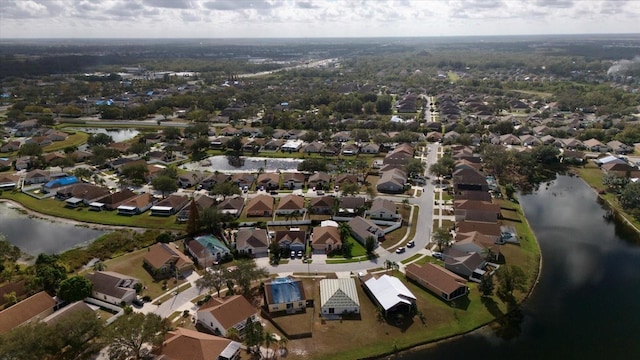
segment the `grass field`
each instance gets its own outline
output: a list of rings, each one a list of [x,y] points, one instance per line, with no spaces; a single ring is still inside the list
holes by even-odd
[[[288,359],[351,359],[362,358],[388,352],[437,339],[456,333],[465,332],[491,320],[495,316],[505,312],[506,306],[496,299],[483,303],[480,299],[480,295],[475,284],[470,284],[471,292],[468,301],[461,301],[453,306],[412,283],[406,281],[401,273],[393,273],[417,296],[417,307],[425,316],[425,324],[416,316],[404,326],[400,327],[376,320],[376,307],[364,292],[361,286],[357,286],[361,310],[360,319],[346,320],[323,321],[319,314],[319,305],[315,308],[316,315],[313,319],[313,338],[289,341],[288,348],[289,352]],[[319,285],[313,288],[313,296],[317,305],[319,302]]]
[[[43,148],[43,152],[52,152],[62,150],[67,147],[74,146],[78,146],[86,143],[89,136],[89,134],[82,132],[77,132],[73,134],[70,134],[66,139],[62,141],[54,142],[50,145]]]
[[[78,208],[74,209],[65,207],[65,202],[53,199],[44,199],[40,200],[19,192],[14,193],[5,191],[0,196],[0,198],[5,198],[18,202],[30,210],[47,215],[90,223],[106,225],[125,226],[159,229],[183,230],[186,225],[175,223],[175,216],[163,217],[150,216],[149,212],[134,216],[125,216],[119,215],[114,211],[102,211],[100,212],[90,211],[86,208]]]

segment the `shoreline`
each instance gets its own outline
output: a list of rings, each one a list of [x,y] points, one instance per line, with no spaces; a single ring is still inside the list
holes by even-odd
[[[9,206],[24,212],[29,216],[44,220],[66,224],[81,227],[85,227],[97,230],[112,230],[129,229],[137,231],[142,231],[147,230],[146,228],[112,225],[108,225],[85,222],[70,219],[62,217],[58,217],[41,213],[28,208],[22,204],[14,200],[2,198],[0,198],[0,203],[4,203],[9,204]]]
[[[530,298],[538,283],[541,274],[542,266],[542,256],[539,242],[532,229],[535,242],[540,254],[537,273],[534,281],[524,297],[512,310],[483,324],[461,333],[454,334],[431,340],[414,344],[413,345],[385,353],[364,358],[368,360],[381,360],[390,359],[402,354],[408,354],[417,351],[424,350],[442,343],[449,342],[474,333],[490,330],[492,326],[508,315],[522,307],[525,302]],[[78,221],[62,217],[58,217],[41,213],[30,209],[15,200],[0,198],[0,203],[6,203],[24,212],[29,216],[53,222],[58,222],[76,226],[86,227],[98,230],[110,230],[115,231],[121,229],[130,229],[136,231],[144,231],[149,229],[135,227],[98,224]],[[524,219],[529,229],[531,227],[525,215],[524,210],[520,207]]]
[[[420,343],[391,352],[375,356],[365,358],[362,360],[385,360],[394,358],[399,355],[406,354],[431,348],[440,344],[456,340],[462,337],[488,330],[491,330],[491,327],[502,319],[519,309],[529,300],[538,284],[542,273],[543,259],[539,241],[538,240],[525,215],[525,213],[521,206],[520,207],[524,220],[534,236],[534,240],[538,248],[540,255],[537,273],[531,286],[522,300],[510,311],[484,324],[478,326],[465,332],[451,335],[421,343]]]

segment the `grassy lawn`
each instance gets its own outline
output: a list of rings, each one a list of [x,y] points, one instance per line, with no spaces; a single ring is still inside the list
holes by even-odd
[[[603,172],[594,164],[591,163],[581,168],[573,168],[576,172],[585,182],[599,193],[605,191],[606,189],[602,182]],[[614,210],[628,222],[637,229],[640,229],[640,221],[632,216],[626,213],[619,202],[615,194],[607,192],[603,194],[599,194],[600,197],[608,203],[609,207],[613,208]]]
[[[144,284],[145,288],[142,293],[143,296],[147,295],[154,299],[166,292],[166,290],[162,290],[162,280],[158,281],[154,280],[150,274],[142,267],[144,255],[147,253],[147,249],[142,249],[137,251],[133,252],[105,261],[106,270],[120,273],[132,276],[140,280]],[[169,289],[176,286],[175,279],[171,279],[166,281]],[[184,283],[186,279],[181,279],[178,283]]]
[[[417,307],[426,316],[424,325],[417,316],[403,328],[377,321],[375,306],[363,291],[361,286],[357,286],[361,309],[361,318],[352,320],[323,321],[319,314],[320,308],[316,305],[316,315],[313,321],[313,337],[308,339],[290,340],[288,346],[289,352],[288,359],[353,359],[367,357],[391,351],[396,347],[400,349],[415,344],[438,339],[453,334],[470,330],[491,320],[496,313],[504,313],[506,306],[496,299],[486,307],[481,300],[475,284],[469,284],[471,291],[468,302],[460,302],[454,307],[423,289],[405,280],[403,274],[395,273],[417,297]],[[319,299],[319,286],[314,291],[314,296]]]
[[[175,223],[175,216],[165,217],[160,217],[150,216],[149,212],[135,216],[123,216],[119,215],[114,211],[111,212],[107,211],[98,212],[90,211],[86,208],[79,208],[73,209],[65,207],[65,202],[53,199],[46,199],[40,200],[22,193],[3,192],[0,197],[16,201],[31,210],[44,214],[83,222],[107,225],[126,226],[160,229],[183,230],[186,225]]]
[[[82,132],[78,132],[69,135],[66,139],[62,141],[54,142],[50,145],[43,148],[43,152],[52,152],[62,150],[67,147],[72,146],[78,146],[86,143],[89,136],[89,134]]]
[[[415,254],[410,257],[401,261],[402,264],[406,264],[411,262],[416,259],[421,258],[419,257],[424,256],[421,254]]]

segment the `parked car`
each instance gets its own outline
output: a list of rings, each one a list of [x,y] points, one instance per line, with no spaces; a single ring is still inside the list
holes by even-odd
[[[400,247],[398,248],[394,251],[398,254],[404,253],[405,252],[405,248],[404,247]]]
[[[317,190],[316,193],[318,195],[324,195],[325,193],[325,191],[323,190]]]
[[[296,254],[295,250],[291,250],[290,255],[291,259],[295,259],[296,255]]]
[[[440,252],[433,252],[432,255],[434,258],[439,259],[443,259],[443,254]]]
[[[411,248],[415,247],[415,243],[412,239],[412,241],[409,241],[406,246],[409,248]]]
[[[278,192],[274,190],[272,191],[270,191],[270,195],[278,195]]]
[[[302,258],[303,256],[303,252],[302,250],[298,250],[297,252],[297,256],[298,258]]]
[[[132,304],[136,307],[142,307],[144,304],[145,303],[143,299],[139,297],[136,297],[132,302]]]

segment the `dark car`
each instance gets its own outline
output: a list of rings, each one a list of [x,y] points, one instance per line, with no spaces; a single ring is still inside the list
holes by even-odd
[[[410,241],[405,245],[409,248],[413,248],[415,246],[415,242],[413,240],[411,241]]]
[[[278,195],[278,192],[274,190],[272,190],[271,192],[270,190],[270,195]]]
[[[145,303],[143,299],[138,297],[132,301],[132,304],[137,307],[142,307],[144,304]]]

